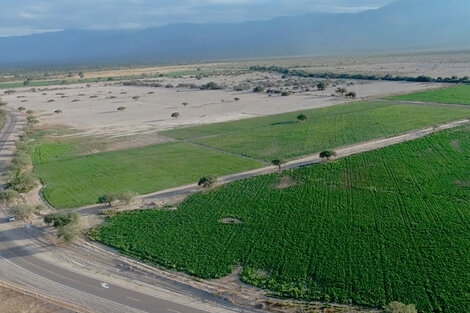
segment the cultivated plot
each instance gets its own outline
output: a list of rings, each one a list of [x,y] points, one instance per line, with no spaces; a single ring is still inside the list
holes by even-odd
[[[45,186],[43,194],[47,201],[57,208],[76,207],[96,203],[99,197],[107,193],[120,193],[132,191],[140,194],[144,194],[195,182],[202,176],[210,174],[219,175],[224,175],[261,167],[263,163],[199,147],[189,143],[179,142],[156,145],[140,148],[79,156],[73,154],[74,144],[43,144],[36,149],[34,157],[35,165],[35,172],[41,179]]]
[[[243,266],[242,279],[256,286],[269,288],[281,296],[375,306],[381,306],[394,300],[417,305],[420,313],[443,312],[462,313],[469,312],[468,287],[470,280],[470,240],[468,236],[470,221],[470,126],[458,129],[447,131],[423,138],[329,163],[284,172],[282,177],[276,174],[257,177],[233,183],[209,193],[195,194],[180,205],[177,211],[148,210],[122,213],[110,219],[92,233],[93,237],[128,254],[149,262],[185,271],[201,277],[212,278],[228,275],[238,266]]]
[[[455,104],[470,105],[470,85],[465,85],[463,86],[455,86],[450,88],[440,89],[396,96],[387,98],[387,99],[391,100],[408,101],[413,101],[434,103],[451,104]]]
[[[217,124],[171,130],[161,134],[179,139],[191,141],[231,152],[269,161],[275,158],[292,158],[340,146],[381,137],[394,135],[407,131],[462,118],[470,117],[470,110],[457,108],[448,108],[374,102],[358,102],[319,109],[284,114]],[[298,121],[296,117],[303,112],[308,118],[304,121]]]

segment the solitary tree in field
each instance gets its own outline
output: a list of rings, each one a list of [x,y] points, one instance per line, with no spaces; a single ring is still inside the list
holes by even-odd
[[[330,158],[336,156],[336,152],[331,150],[324,150],[326,151],[322,151],[319,156],[323,159],[330,160]]]
[[[347,93],[347,89],[344,87],[339,87],[336,89],[336,93],[343,95],[346,93]]]
[[[107,205],[112,206],[112,203],[117,200],[117,198],[115,194],[112,194],[108,193],[103,195],[98,198],[98,203],[103,204],[109,204]]]
[[[351,98],[356,98],[357,95],[356,92],[349,92],[344,96]]]
[[[297,116],[297,120],[300,122],[306,121],[308,118],[305,114],[300,114]]]
[[[175,112],[171,114],[171,117],[177,119],[180,115],[180,113],[179,112]]]
[[[317,85],[317,89],[320,90],[325,90],[327,87],[327,83],[325,82],[319,82]]]
[[[272,165],[277,166],[278,166],[279,172],[280,174],[282,171],[282,164],[284,163],[283,160],[277,159],[275,159],[271,161]]]
[[[213,175],[207,175],[209,176],[204,176],[200,178],[198,182],[198,186],[201,186],[205,188],[209,188],[213,186],[216,182],[217,181],[217,177]]]

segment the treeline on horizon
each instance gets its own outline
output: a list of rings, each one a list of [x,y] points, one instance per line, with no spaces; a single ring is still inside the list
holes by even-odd
[[[407,76],[395,76],[388,74],[382,76],[378,75],[353,74],[325,72],[321,73],[310,73],[305,71],[275,66],[251,66],[249,71],[273,72],[291,76],[316,78],[337,79],[373,80],[398,81],[421,82],[455,83],[470,83],[470,78],[466,76],[460,78],[456,76],[448,77],[443,78],[443,77],[434,78],[429,76],[420,75],[415,77]]]

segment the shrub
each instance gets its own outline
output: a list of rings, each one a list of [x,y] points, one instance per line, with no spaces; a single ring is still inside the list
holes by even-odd
[[[139,96],[133,96],[132,99],[136,101],[141,97]]]
[[[171,114],[171,117],[177,119],[180,115],[180,113],[179,112],[175,112]]]
[[[330,160],[330,158],[336,156],[336,152],[335,152],[331,150],[327,150],[323,151],[319,154],[320,158]]]
[[[203,90],[219,90],[224,88],[218,84],[214,82],[210,82],[206,84],[201,86],[200,89]]]
[[[56,114],[61,114],[62,112],[62,110],[58,109],[53,112]]]
[[[22,173],[18,174],[14,177],[10,183],[12,188],[13,189],[20,193],[25,193],[30,191],[36,187],[37,185],[37,181],[35,177],[32,173],[28,172],[26,173]]]
[[[289,96],[290,94],[291,93],[287,91],[283,91],[281,94],[281,96]]]
[[[233,99],[236,101],[239,101],[241,99],[237,97]]]
[[[15,201],[19,198],[19,194],[16,190],[12,189],[8,189],[0,192],[0,199],[7,203],[11,203]]]
[[[264,92],[265,88],[262,86],[256,86],[253,90],[253,92],[257,93],[261,93]]]
[[[356,98],[357,95],[356,92],[349,92],[344,96],[351,98]]]
[[[30,115],[34,113],[34,111],[32,110],[28,110],[27,109],[26,114]]]
[[[17,108],[19,109],[17,110],[21,111],[21,112],[26,110],[27,109],[21,106]]]
[[[328,84],[325,82],[319,82],[317,85],[317,89],[320,90],[325,90],[327,88]]]
[[[117,108],[117,111],[122,111],[126,110],[126,107],[125,106],[121,106]]]
[[[209,188],[213,186],[216,182],[217,181],[217,177],[213,175],[208,175],[210,176],[205,176],[200,178],[198,182],[198,186],[201,186],[205,188]]]
[[[302,122],[307,120],[308,118],[305,114],[301,113],[303,114],[300,114],[296,117],[298,121]]]
[[[58,212],[49,214],[44,217],[44,222],[48,224],[53,224],[54,227],[58,229],[57,237],[62,238],[67,242],[70,242],[76,239],[80,231],[79,225],[80,219],[80,215],[76,212]]]
[[[18,218],[25,219],[34,214],[38,212],[40,208],[36,206],[32,206],[27,204],[22,204],[12,207],[10,210],[12,214],[13,215]]]

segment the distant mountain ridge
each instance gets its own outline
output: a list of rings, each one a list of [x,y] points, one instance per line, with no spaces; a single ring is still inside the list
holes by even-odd
[[[140,30],[67,30],[59,32],[16,37],[0,38],[0,64],[15,64],[27,63],[31,64],[58,63],[130,63],[195,61],[284,56],[399,51],[410,49],[422,49],[470,47],[470,0],[410,0],[395,3],[376,10],[371,10],[355,14],[314,14],[292,17],[280,17],[265,21],[255,21],[236,23],[176,24]]]

